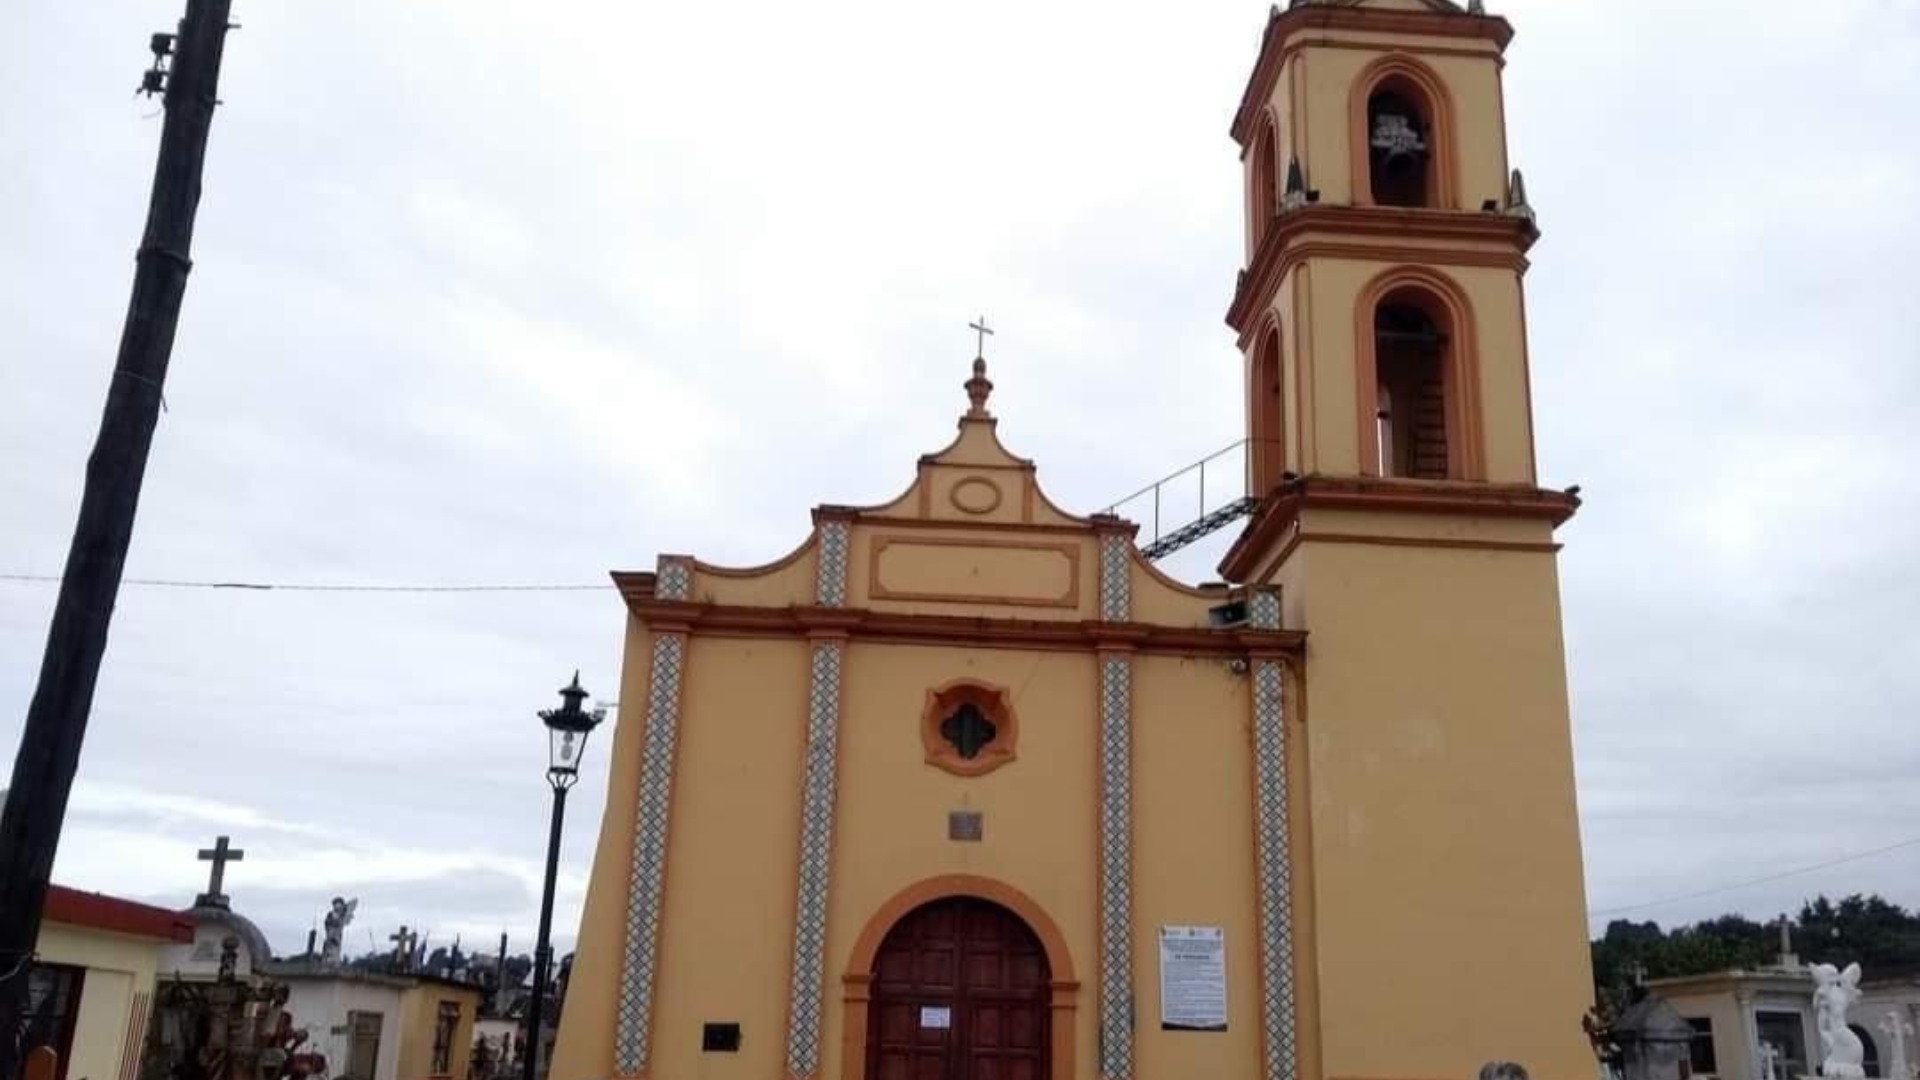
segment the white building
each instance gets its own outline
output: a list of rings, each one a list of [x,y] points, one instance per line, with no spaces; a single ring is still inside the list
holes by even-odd
[[[1647,988],[1667,1000],[1694,1027],[1692,1074],[1732,1080],[1767,1080],[1761,1044],[1773,1046],[1778,1053],[1777,1075],[1783,1078],[1817,1076],[1821,1053],[1813,1004],[1814,982],[1809,968],[1790,955],[1765,968],[1650,980]],[[1864,1046],[1864,1063],[1868,1077],[1891,1078],[1895,1039],[1900,1039],[1906,1062],[1920,1063],[1911,1029],[1920,1027],[1920,980],[1913,977],[1877,978],[1867,971],[1860,986],[1861,998],[1848,1011],[1849,1026]],[[1909,1032],[1895,1031],[1887,1021],[1890,1012],[1898,1016]]]
[[[331,1076],[340,1080],[397,1080],[402,1036],[403,995],[417,984],[409,978],[323,965],[307,958],[263,965],[263,973],[287,985],[289,993],[286,1009],[292,1014],[294,1027],[308,1031],[308,1048],[325,1056]]]

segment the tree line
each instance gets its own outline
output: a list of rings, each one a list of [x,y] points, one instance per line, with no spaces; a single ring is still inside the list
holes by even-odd
[[[1728,914],[1664,931],[1655,921],[1613,920],[1591,946],[1596,991],[1602,1002],[1617,1008],[1625,1002],[1637,976],[1649,979],[1704,974],[1736,968],[1749,970],[1776,963],[1780,950],[1779,919],[1761,923],[1739,914]],[[1804,903],[1795,919],[1788,920],[1794,951],[1804,963],[1859,963],[1867,977],[1920,974],[1920,915],[1876,895],[1854,894],[1835,902],[1823,895]]]

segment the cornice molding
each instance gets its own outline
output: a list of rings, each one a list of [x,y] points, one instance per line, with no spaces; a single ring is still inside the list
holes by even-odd
[[[1292,537],[1300,528],[1302,514],[1311,509],[1361,510],[1407,514],[1451,515],[1544,521],[1557,528],[1573,517],[1582,504],[1577,494],[1519,485],[1456,481],[1414,481],[1378,478],[1313,476],[1294,479],[1267,496],[1251,523],[1221,561],[1220,572],[1226,581],[1247,582],[1269,553],[1279,550],[1292,551]],[[1419,538],[1385,538],[1414,546],[1427,543]],[[1510,545],[1516,550],[1549,550],[1545,545]],[[1363,538],[1347,535],[1332,537],[1337,542],[1358,542]]]
[[[1225,322],[1244,338],[1289,271],[1298,264],[1313,257],[1367,258],[1386,263],[1404,262],[1509,267],[1522,274],[1530,266],[1525,256],[1541,235],[1536,226],[1525,218],[1503,214],[1449,210],[1327,204],[1307,206],[1276,216],[1247,269],[1240,273]],[[1315,232],[1394,241],[1425,240],[1453,246],[1428,248],[1386,243],[1373,245],[1341,239],[1305,238]],[[1463,246],[1474,244],[1503,246],[1496,248]]]
[[[628,588],[634,575],[615,575],[630,613],[650,628],[667,627],[696,636],[805,639],[827,633],[843,635],[850,641],[942,645],[1096,653],[1121,649],[1146,654],[1243,657],[1251,653],[1301,655],[1307,635],[1301,632],[1121,624],[1087,621],[1002,619],[803,606],[769,608],[658,600],[649,589]]]

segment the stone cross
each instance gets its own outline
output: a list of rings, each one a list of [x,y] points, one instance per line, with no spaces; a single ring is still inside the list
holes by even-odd
[[[1772,1043],[1760,1043],[1763,1068],[1762,1076],[1764,1080],[1780,1080],[1777,1069],[1780,1052]]]
[[[984,338],[995,333],[987,324],[986,316],[982,315],[974,322],[969,324],[969,328],[977,332],[977,357],[984,358]]]
[[[1889,1009],[1878,1028],[1888,1039],[1891,1052],[1887,1075],[1895,1080],[1913,1080],[1906,1052],[1906,1039],[1916,1034],[1914,1026],[1905,1020],[1898,1009]]]
[[[214,848],[198,850],[197,859],[212,863],[208,890],[205,896],[207,904],[223,904],[226,898],[223,893],[224,871],[228,862],[243,861],[245,854],[244,850],[231,848],[229,836],[218,836]]]
[[[410,952],[412,939],[407,926],[403,925],[399,930],[390,936],[389,940],[395,943],[394,957],[396,964],[400,962],[403,955]]]
[[[1792,968],[1798,966],[1798,956],[1793,952],[1792,935],[1792,925],[1788,916],[1783,913],[1779,918],[1776,925],[1779,933],[1779,961],[1782,967]]]

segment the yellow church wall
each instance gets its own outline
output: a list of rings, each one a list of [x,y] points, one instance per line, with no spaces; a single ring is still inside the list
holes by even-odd
[[[791,954],[801,776],[808,682],[808,650],[805,641],[716,639],[694,636],[689,644],[685,667],[655,992],[653,1074],[659,1077],[777,1077],[782,1063]],[[739,1053],[722,1055],[701,1053],[702,1024],[711,1021],[739,1022],[743,1036]]]
[[[626,890],[597,886],[589,889],[584,903],[573,969],[550,1070],[552,1080],[577,1080],[614,1075],[613,1040],[625,934]],[[638,619],[628,616],[619,698],[625,704],[614,718],[609,746],[596,750],[613,761],[589,881],[625,882],[630,870],[639,774],[637,766],[643,741],[653,637]]]
[[[1136,1002],[1136,1075],[1145,1078],[1257,1076],[1259,1059],[1258,925],[1255,904],[1252,780],[1248,728],[1251,707],[1248,677],[1230,671],[1225,660],[1140,656],[1134,670],[1134,971]],[[1226,1033],[1162,1031],[1158,931],[1165,925],[1217,926],[1225,931],[1228,1026]]]
[[[1130,572],[1133,621],[1163,626],[1205,627],[1209,625],[1209,610],[1227,601],[1229,597],[1224,589],[1205,590],[1188,586],[1161,573],[1143,559],[1135,558]]]
[[[1356,377],[1353,373],[1356,360],[1356,304],[1366,283],[1382,266],[1341,259],[1320,259],[1311,264],[1312,288],[1300,304],[1296,316],[1310,322],[1310,335],[1296,360],[1312,366],[1310,408],[1316,419],[1312,452],[1315,472],[1337,474],[1359,473],[1361,456]]]
[[[1075,1018],[1076,1080],[1093,1077],[1097,860],[1095,729],[1096,667],[1092,654],[931,647],[856,643],[849,649],[844,676],[838,821],[827,933],[827,1002],[822,1078],[842,1077],[845,1024],[840,995],[852,947],[869,919],[892,897],[918,882],[944,874],[970,874],[993,879],[1026,893],[1055,921],[1068,945],[1081,986]],[[1017,759],[982,777],[960,778],[927,764],[919,727],[928,688],[963,676],[1006,687],[1018,722]],[[956,809],[983,813],[983,837],[978,843],[947,840],[948,814]]]
[[[814,597],[814,555],[818,540],[811,537],[797,549],[765,565],[742,568],[726,567],[695,561],[689,595],[700,602],[729,605],[771,607],[811,603]]]
[[[1280,580],[1307,586],[1293,600],[1313,632],[1306,666],[1314,912],[1324,1074],[1331,1077],[1432,1077],[1472,1075],[1485,1060],[1519,1060],[1543,1080],[1589,1077],[1593,1063],[1578,1022],[1592,1000],[1556,572],[1550,553],[1308,543],[1293,555]]]
[[[1533,483],[1536,479],[1521,277],[1510,270],[1482,267],[1458,267],[1448,270],[1474,300],[1475,332],[1479,350],[1480,392],[1488,480]]]

